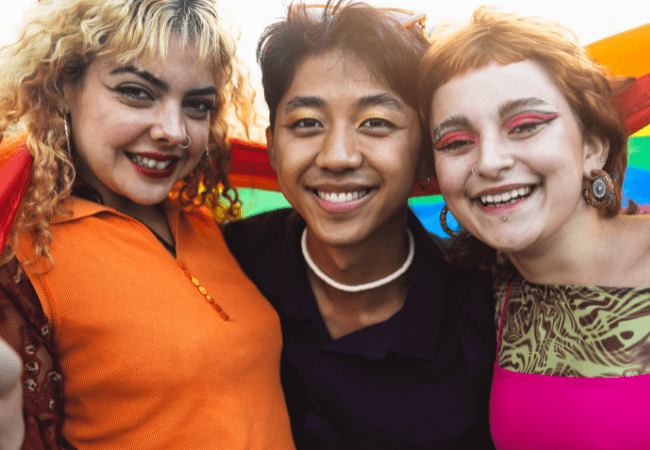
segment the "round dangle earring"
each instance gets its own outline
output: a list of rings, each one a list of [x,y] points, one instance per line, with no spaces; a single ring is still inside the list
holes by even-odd
[[[453,238],[466,238],[470,236],[470,233],[466,230],[462,228],[458,230],[452,230],[447,224],[446,216],[449,210],[446,204],[441,210],[440,217],[440,223],[442,228],[445,232],[447,234]]]
[[[592,170],[591,174],[594,178],[590,189],[585,188],[583,191],[583,195],[587,203],[591,206],[598,209],[603,209],[609,206],[614,200],[614,185],[612,179],[606,171],[602,170]]]

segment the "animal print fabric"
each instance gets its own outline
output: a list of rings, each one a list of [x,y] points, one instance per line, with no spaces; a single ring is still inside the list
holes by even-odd
[[[503,369],[521,373],[570,377],[615,377],[645,375],[650,373],[650,288],[617,288],[571,285],[561,286],[532,284],[518,277],[507,279],[495,280],[496,322],[498,326],[506,294],[511,283],[512,287],[504,310],[498,360],[498,365]]]

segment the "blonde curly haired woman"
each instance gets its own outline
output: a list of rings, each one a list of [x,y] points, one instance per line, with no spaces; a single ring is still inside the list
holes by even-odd
[[[0,128],[4,133],[17,123],[26,130],[25,147],[33,159],[30,184],[13,224],[0,271],[0,332],[18,352],[24,361],[23,387],[26,427],[25,448],[238,449],[293,448],[279,374],[281,340],[278,316],[243,273],[228,251],[211,213],[203,206],[213,187],[222,184],[224,193],[233,192],[226,176],[229,158],[225,112],[232,107],[244,125],[248,117],[246,83],[235,55],[235,45],[211,0],[60,0],[38,4],[17,43],[4,50],[0,87]]]

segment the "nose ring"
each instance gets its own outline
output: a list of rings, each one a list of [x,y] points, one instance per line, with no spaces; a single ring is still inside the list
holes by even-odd
[[[191,144],[191,139],[189,135],[186,135],[187,140],[187,144],[185,145],[178,144],[181,149],[188,149]]]
[[[471,173],[477,176],[477,177],[481,177],[482,176],[481,174],[476,172],[475,169],[477,166],[477,164],[475,164],[471,169]]]

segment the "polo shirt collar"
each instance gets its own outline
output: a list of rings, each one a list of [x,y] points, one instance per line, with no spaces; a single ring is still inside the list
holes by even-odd
[[[56,215],[52,218],[51,223],[56,224],[66,223],[102,213],[110,213],[130,218],[114,209],[103,204],[98,192],[89,185],[79,181],[73,188],[73,194],[68,197],[63,201],[61,210],[71,212],[71,214],[60,214]],[[173,191],[169,195],[163,202],[163,208],[169,220],[177,219],[171,213],[176,209],[187,209],[179,204],[177,191]],[[178,203],[178,208],[171,207],[171,203]]]

